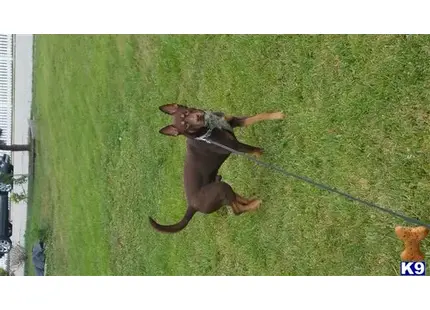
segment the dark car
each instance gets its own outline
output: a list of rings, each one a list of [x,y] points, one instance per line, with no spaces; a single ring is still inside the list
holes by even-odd
[[[11,159],[9,155],[5,154],[4,154],[0,156],[0,194],[7,194],[12,191],[13,187],[12,176],[13,178],[13,166],[11,163]]]
[[[0,157],[0,255],[7,253],[11,250],[12,243],[10,238],[12,234],[12,225],[9,220],[9,193],[13,188],[13,183],[11,177],[13,174],[13,166],[10,161],[10,156],[6,154]]]

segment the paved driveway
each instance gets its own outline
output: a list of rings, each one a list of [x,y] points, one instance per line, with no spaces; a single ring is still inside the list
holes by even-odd
[[[14,99],[15,97],[14,106],[12,133],[12,140],[14,144],[24,144],[28,143],[28,138],[30,114],[32,101],[33,54],[33,35],[16,35],[15,58],[14,64],[15,68]],[[24,201],[19,203],[12,203],[11,208],[11,218],[13,222],[13,234],[11,238],[13,243],[24,245],[25,239],[25,234],[27,218],[27,205]],[[29,162],[29,156],[28,152],[13,152],[12,159],[14,166],[14,174],[28,174]],[[24,268],[22,267],[15,271],[15,275],[24,275]],[[15,186],[18,192],[22,191],[21,186]],[[23,187],[27,192],[27,183]]]

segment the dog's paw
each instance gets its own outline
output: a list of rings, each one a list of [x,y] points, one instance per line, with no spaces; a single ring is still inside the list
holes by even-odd
[[[264,152],[265,151],[261,148],[256,148],[255,150],[250,153],[258,158],[262,156]]]
[[[275,113],[271,113],[270,118],[273,120],[278,120],[283,119],[287,116],[282,112],[273,112]]]
[[[256,199],[252,200],[249,204],[250,210],[255,210],[259,208],[262,202],[262,200],[260,199]]]

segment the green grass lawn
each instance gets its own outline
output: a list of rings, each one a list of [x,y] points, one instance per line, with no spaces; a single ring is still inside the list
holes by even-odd
[[[398,275],[402,245],[394,234],[394,225],[407,225],[402,221],[258,166],[244,158],[233,156],[220,168],[223,177],[241,196],[262,198],[263,203],[259,211],[237,217],[230,214],[196,215],[185,230],[177,234],[167,235],[155,232],[148,223],[149,214],[162,224],[175,223],[182,217],[186,208],[182,180],[185,139],[161,136],[157,131],[171,120],[157,109],[162,104],[174,102],[240,115],[271,111],[284,111],[288,116],[285,120],[264,122],[236,131],[241,142],[264,147],[265,153],[261,159],[430,223],[429,192],[430,188],[430,36],[68,36],[37,36],[35,56],[35,88],[34,113],[38,126],[34,187],[29,223],[28,242],[34,241],[38,227],[50,227],[49,274],[56,275]],[[430,255],[429,241],[423,243],[423,249]]]

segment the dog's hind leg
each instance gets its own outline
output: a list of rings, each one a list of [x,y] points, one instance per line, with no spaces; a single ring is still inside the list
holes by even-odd
[[[232,208],[235,215],[239,215],[245,212],[257,209],[260,205],[262,201],[257,199],[255,199],[250,201],[246,204],[242,204],[237,200],[232,203]]]
[[[238,202],[243,205],[246,205],[253,201],[252,199],[248,199],[243,197],[236,193],[236,198],[237,202]]]
[[[217,181],[206,185],[200,190],[191,203],[194,208],[200,212],[207,214],[213,213],[218,210],[225,205],[229,205],[236,199],[236,195],[230,185],[221,181]]]
[[[244,212],[256,209],[260,204],[262,200],[252,200],[246,199],[234,192],[230,185],[224,182],[213,182],[203,187],[199,192],[191,203],[192,207],[202,213],[209,214],[214,212],[227,205],[232,207],[233,212],[238,215]]]

